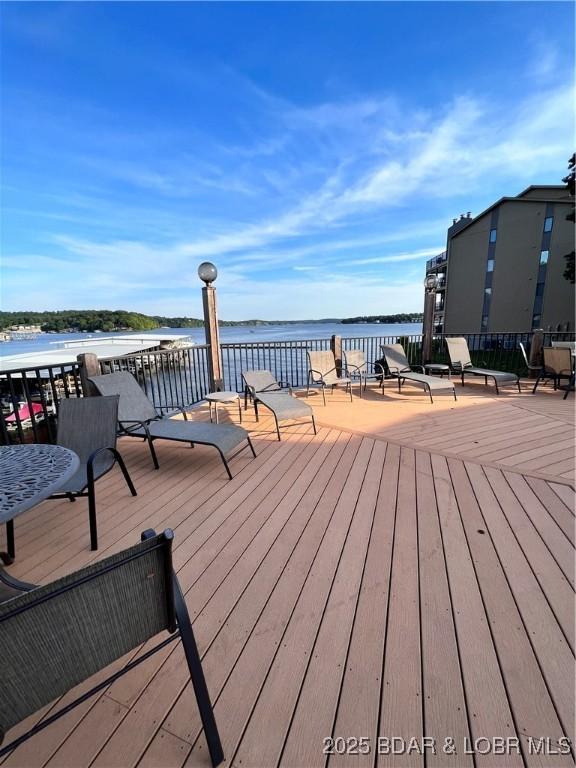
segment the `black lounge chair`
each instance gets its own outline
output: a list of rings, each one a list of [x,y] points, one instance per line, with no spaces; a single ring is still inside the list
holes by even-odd
[[[248,446],[255,458],[256,454],[248,433],[239,426],[192,422],[188,420],[186,411],[179,409],[184,416],[183,420],[170,419],[170,414],[160,416],[131,373],[127,372],[119,372],[89,378],[101,395],[119,394],[118,420],[121,435],[147,439],[155,469],[160,468],[153,442],[158,439],[163,439],[212,446],[219,452],[228,476],[232,478],[226,454],[235,449],[246,440],[246,445],[235,452],[229,459],[235,456]]]
[[[462,386],[464,386],[464,380],[466,375],[471,375],[477,377],[483,377],[485,380],[485,385],[488,385],[488,379],[492,379],[494,383],[497,396],[499,393],[499,385],[511,383],[517,386],[519,393],[521,390],[519,377],[517,374],[477,367],[473,366],[470,356],[467,342],[464,337],[447,337],[446,342],[452,371],[460,375]]]
[[[187,607],[172,565],[172,530],[167,530],[159,535],[150,530],[143,533],[141,543],[43,586],[36,587],[13,579],[0,568],[0,678],[2,682],[0,701],[0,746],[8,730],[121,657],[163,632],[170,633],[164,639],[68,705],[45,717],[31,729],[0,748],[0,757],[8,755],[22,743],[51,724],[112,682],[176,640],[181,640],[194,690],[213,767],[225,759]]]
[[[267,370],[250,370],[242,373],[245,389],[245,410],[247,406],[248,396],[252,399],[254,405],[256,420],[259,421],[258,405],[261,404],[271,411],[274,416],[278,441],[281,439],[279,421],[306,419],[311,421],[315,435],[317,434],[313,411],[309,405],[293,396],[291,388],[285,387],[275,379],[271,372]]]
[[[95,551],[98,547],[95,481],[110,471],[118,463],[132,496],[137,496],[136,491],[124,462],[116,446],[118,407],[118,396],[109,396],[96,398],[73,398],[61,400],[58,411],[57,444],[75,452],[80,460],[80,466],[74,475],[51,498],[68,498],[72,501],[79,497],[88,497],[88,505],[91,549]]]
[[[381,347],[390,376],[397,379],[398,385],[398,391],[401,392],[401,386],[404,381],[408,381],[418,385],[422,386],[429,396],[432,404],[433,401],[432,391],[447,391],[451,392],[456,400],[456,394],[453,382],[449,379],[440,378],[427,375],[414,371],[407,358],[402,344],[381,345]],[[424,369],[420,366],[414,366],[422,371]]]

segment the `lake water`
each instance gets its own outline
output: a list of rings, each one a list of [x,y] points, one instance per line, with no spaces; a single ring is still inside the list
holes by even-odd
[[[326,339],[334,335],[345,337],[367,337],[414,335],[422,333],[422,323],[406,324],[382,324],[378,323],[360,324],[321,323],[317,324],[303,323],[285,325],[229,326],[220,327],[220,339],[222,343],[297,340]],[[0,346],[0,354],[10,355],[54,349],[61,343],[72,340],[105,337],[120,335],[130,335],[130,332],[107,333],[83,333],[41,334],[35,340],[3,342]],[[163,328],[148,332],[159,335],[186,334],[197,344],[205,343],[204,328],[195,328],[167,329]],[[147,331],[141,331],[134,334],[140,336]]]

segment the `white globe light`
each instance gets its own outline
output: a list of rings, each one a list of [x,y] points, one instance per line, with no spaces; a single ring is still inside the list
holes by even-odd
[[[210,285],[217,277],[218,272],[216,266],[210,262],[202,262],[198,268],[198,276],[206,285]]]

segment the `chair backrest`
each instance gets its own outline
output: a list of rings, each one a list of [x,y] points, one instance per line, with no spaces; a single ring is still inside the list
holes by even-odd
[[[387,366],[391,374],[402,372],[407,372],[411,371],[411,368],[403,347],[401,344],[393,344],[389,345],[382,345],[381,349],[385,359]]]
[[[334,378],[337,374],[334,353],[330,350],[312,351],[308,350],[307,353],[309,370],[311,378],[314,383],[320,382],[327,374],[331,374]]]
[[[572,371],[572,356],[569,348],[561,347],[543,347],[543,365],[546,372],[554,374],[560,374],[569,375]]]
[[[118,372],[92,377],[88,380],[90,380],[101,395],[119,395],[118,414],[118,420],[123,423],[136,422],[147,422],[158,417],[155,408],[132,374],[128,372]]]
[[[176,631],[173,595],[173,577],[171,547],[173,535],[170,530],[64,577],[0,604],[0,678],[2,682],[2,694],[0,698],[0,742],[2,733],[163,630]]]
[[[281,386],[270,371],[262,369],[263,370],[250,370],[242,372],[242,377],[249,390],[254,393],[263,392],[268,392],[280,390]]]
[[[471,367],[472,363],[467,342],[464,337],[447,337],[446,342],[451,363],[453,368],[462,368]]]
[[[92,453],[101,448],[116,448],[116,441],[119,397],[117,395],[102,397],[87,397],[62,399],[58,409],[57,444],[73,451],[78,455],[81,463],[85,464]]]
[[[367,365],[364,351],[357,349],[351,349],[349,350],[343,350],[343,355],[345,367],[350,369],[349,373],[367,373]]]
[[[570,349],[573,354],[576,352],[576,341],[551,341],[551,347],[566,348]]]

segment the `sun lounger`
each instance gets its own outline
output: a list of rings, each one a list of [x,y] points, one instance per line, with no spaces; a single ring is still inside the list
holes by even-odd
[[[401,386],[404,381],[408,381],[423,387],[428,394],[432,404],[433,400],[432,392],[450,391],[456,400],[455,388],[453,382],[449,379],[440,378],[427,375],[413,371],[406,356],[402,344],[392,344],[390,345],[382,345],[381,347],[386,363],[390,375],[398,380],[398,391],[401,392]]]
[[[256,457],[248,432],[239,426],[192,422],[188,420],[186,412],[180,409],[184,416],[183,420],[170,419],[169,415],[160,416],[131,373],[125,372],[118,372],[90,378],[100,395],[119,395],[118,418],[121,435],[147,439],[155,469],[160,468],[153,442],[158,439],[163,439],[212,446],[219,452],[229,478],[232,479],[226,455],[246,440],[246,445],[228,458],[232,458],[248,446]]]
[[[368,380],[376,380],[381,387],[383,386],[384,370],[381,364],[377,362],[371,363],[367,363],[364,350],[354,349],[343,350],[343,354],[345,370],[347,376],[352,379],[358,379],[360,384],[360,397],[362,397],[362,389],[366,390]],[[375,371],[373,372],[368,371],[370,364]]]
[[[324,406],[326,405],[325,392],[326,387],[330,387],[333,392],[335,386],[344,385],[350,396],[350,400],[352,401],[351,379],[347,377],[342,377],[338,375],[335,358],[333,352],[329,350],[324,350],[320,351],[307,351],[308,363],[307,396],[311,385],[321,386]]]
[[[464,377],[468,375],[484,377],[486,386],[488,383],[488,379],[493,379],[496,390],[496,394],[499,394],[499,385],[510,383],[515,384],[521,393],[520,382],[517,374],[477,367],[473,366],[470,356],[467,342],[464,337],[448,337],[446,340],[452,371],[461,375],[461,382],[464,387]]]
[[[278,440],[281,440],[279,425],[280,421],[305,419],[311,421],[315,435],[317,434],[312,407],[292,395],[290,388],[285,389],[274,377],[270,371],[265,370],[244,371],[242,375],[245,386],[245,409],[247,405],[248,396],[252,397],[257,422],[259,418],[258,405],[262,404],[272,412],[275,421]]]

